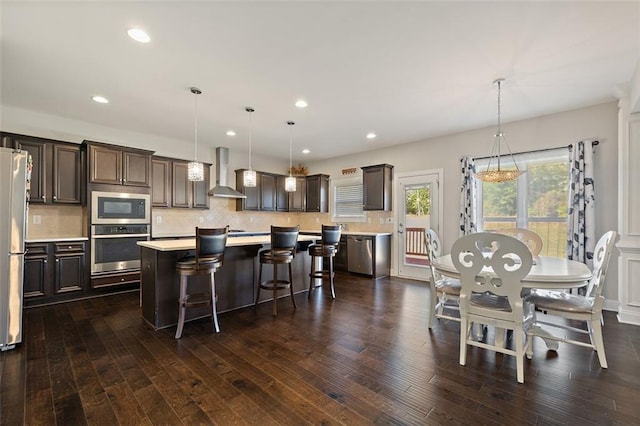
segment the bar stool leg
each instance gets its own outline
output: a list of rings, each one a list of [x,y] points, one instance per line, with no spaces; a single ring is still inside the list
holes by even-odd
[[[188,276],[184,275],[180,275],[180,296],[179,301],[180,305],[178,323],[175,338],[176,339],[182,338],[181,337],[183,330],[185,320],[186,310],[186,300],[185,302],[187,282]]]
[[[297,309],[296,303],[295,302],[293,285],[292,276],[292,263],[290,262],[288,263],[289,275],[289,284],[291,299],[295,310],[296,309]]]
[[[210,275],[211,285],[211,294],[212,314],[212,318],[216,333],[220,332],[217,316],[217,312],[216,301],[217,298],[215,288],[215,273],[213,270]]]
[[[334,280],[334,271],[333,256],[332,256],[330,257],[329,258],[329,269],[330,283],[332,299],[335,299]]]
[[[311,256],[311,264],[310,268],[309,281],[308,298],[310,299],[311,295],[311,293],[313,290],[313,284],[315,276],[315,261],[316,257],[315,256]]]
[[[277,267],[278,265],[274,263],[273,266],[273,293],[272,310],[272,314],[273,316],[277,316],[277,292],[278,280],[277,275],[278,277]]]

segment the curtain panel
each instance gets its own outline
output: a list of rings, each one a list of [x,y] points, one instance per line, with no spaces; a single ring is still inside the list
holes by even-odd
[[[595,235],[595,196],[594,173],[594,146],[599,143],[595,141],[581,141],[570,145],[570,180],[567,240],[567,258],[587,264],[591,269],[593,266],[593,254],[596,240]]]
[[[460,207],[461,206],[459,232],[461,236],[477,232],[477,225],[476,221],[477,217],[476,210],[477,202],[477,182],[475,178],[475,160],[469,156],[465,156],[460,159],[461,169]]]

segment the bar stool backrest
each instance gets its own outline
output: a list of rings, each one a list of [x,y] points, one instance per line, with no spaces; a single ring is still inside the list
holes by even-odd
[[[341,225],[322,225],[322,245],[330,245],[337,246],[340,240],[341,236]]]
[[[271,251],[289,251],[293,254],[295,254],[299,231],[299,226],[291,227],[285,227],[271,226]]]
[[[196,269],[202,260],[215,259],[220,262],[222,262],[226,245],[228,233],[227,232],[227,228],[200,228],[196,227]]]

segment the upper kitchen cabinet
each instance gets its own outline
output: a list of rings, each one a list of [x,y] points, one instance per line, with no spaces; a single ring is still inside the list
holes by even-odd
[[[172,160],[172,199],[171,206],[177,208],[194,208],[209,209],[209,198],[208,194],[210,179],[210,164],[204,163],[204,181],[193,182],[188,180],[188,162],[181,160]]]
[[[363,201],[364,203],[363,210],[368,211],[392,211],[392,176],[393,166],[385,164],[362,167],[363,172]]]
[[[243,183],[243,175],[244,169],[240,169],[236,171],[236,186],[237,190],[247,196],[245,199],[236,199],[236,211],[276,211],[277,201],[277,175],[263,172],[256,172],[256,187],[245,187]]]
[[[82,167],[80,145],[71,143],[20,135],[4,133],[3,138],[3,144],[27,151],[32,157],[32,168],[30,190],[30,204],[81,204],[82,198]]]
[[[152,207],[170,207],[172,200],[172,160],[167,158],[155,157],[152,158],[152,178],[151,197]]]
[[[328,199],[329,177],[328,175],[318,174],[316,175],[306,176],[306,212],[328,212]]]
[[[296,179],[296,191],[289,193],[288,198],[288,211],[293,212],[306,212],[306,186],[307,181],[305,176],[297,176]]]
[[[83,142],[88,148],[89,176],[89,183],[96,184],[106,184],[145,187],[150,187],[151,179],[151,159],[152,151],[130,148],[87,141]]]

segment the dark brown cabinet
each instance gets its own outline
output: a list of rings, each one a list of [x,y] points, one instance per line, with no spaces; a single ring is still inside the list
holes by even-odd
[[[306,176],[306,212],[328,212],[328,198],[329,176],[321,174]]]
[[[288,202],[290,193],[285,190],[285,181],[286,177],[281,175],[276,175],[276,211],[281,212],[285,212],[289,211],[289,204]]]
[[[152,186],[151,197],[152,207],[170,207],[172,200],[172,179],[171,181],[172,161],[169,159],[163,159],[154,157],[152,160]]]
[[[32,157],[32,169],[30,189],[30,204],[82,204],[82,170],[80,145],[76,144],[14,134],[3,134],[3,143],[27,151]]]
[[[198,208],[207,209],[209,206],[209,199],[208,194],[210,178],[210,165],[205,163],[204,166],[204,180],[199,182],[193,182],[188,180],[188,161],[172,160],[172,175],[171,206],[177,208]]]
[[[24,299],[26,305],[43,304],[75,297],[77,293],[85,291],[87,279],[86,268],[86,243],[82,241],[61,242],[35,243],[27,243],[24,266]]]
[[[368,211],[392,211],[392,176],[393,166],[386,164],[362,167],[363,172],[363,210]]]
[[[303,177],[296,177],[296,191],[288,194],[288,211],[293,212],[306,212],[306,190],[307,182],[306,177],[302,176]]]
[[[277,182],[277,177],[274,175],[263,173],[259,173],[260,187],[261,209],[263,211],[276,211],[276,194],[277,190],[276,186]]]
[[[244,169],[236,170],[236,186],[237,190],[247,196],[245,199],[236,199],[236,211],[276,211],[277,201],[278,196],[277,191],[278,180],[277,175],[263,172],[256,172],[256,187],[245,187],[243,183],[243,175]]]
[[[126,148],[118,146],[85,141],[88,147],[89,177],[89,183],[96,184],[105,184],[146,187],[150,187],[151,180],[151,151]]]

